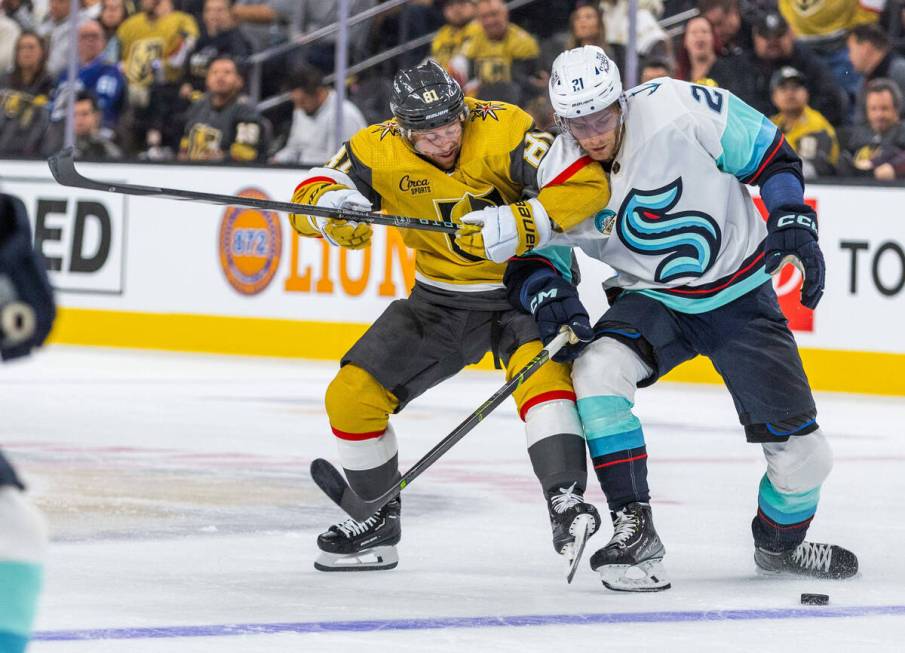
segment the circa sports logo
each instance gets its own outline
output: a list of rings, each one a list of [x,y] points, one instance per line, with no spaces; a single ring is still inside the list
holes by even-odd
[[[404,192],[408,191],[413,195],[425,194],[431,192],[430,184],[430,180],[426,178],[420,179],[414,179],[409,176],[411,175],[405,174],[400,180],[398,186],[400,190]]]
[[[241,294],[250,295],[260,293],[270,284],[278,268],[282,249],[282,233],[278,213],[243,207],[227,207],[221,220],[218,241],[220,265],[229,284]],[[239,192],[237,196],[261,199],[270,199],[262,190],[247,188]]]
[[[682,179],[680,177],[664,187],[648,191],[633,189],[627,195],[620,208],[615,230],[623,244],[633,252],[653,256],[666,255],[658,265],[655,274],[656,282],[665,283],[682,278],[697,278],[705,274],[713,264],[721,245],[721,232],[715,220],[706,213],[691,210],[670,213],[682,196]]]

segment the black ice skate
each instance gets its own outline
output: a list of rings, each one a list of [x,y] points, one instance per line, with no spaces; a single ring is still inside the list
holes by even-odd
[[[858,573],[858,559],[854,553],[837,545],[803,542],[794,549],[783,552],[772,552],[759,548],[755,548],[754,560],[759,571],[766,574],[791,574],[826,579],[847,579]]]
[[[665,549],[654,528],[650,504],[634,502],[611,514],[614,525],[614,533],[609,543],[593,555],[590,562],[592,569],[600,574],[603,585],[612,590],[639,592],[667,590],[671,586],[662,564]]]
[[[592,504],[585,502],[582,493],[575,491],[576,485],[574,482],[570,487],[554,490],[548,497],[548,506],[553,534],[553,545],[555,550],[567,559],[567,582],[571,583],[584,549],[587,539],[600,528],[601,521],[598,511]]]
[[[325,532],[318,536],[317,543],[321,553],[313,567],[321,571],[360,571],[393,569],[399,563],[395,545],[401,540],[400,501],[397,497],[369,518],[360,522],[351,518],[332,526]]]

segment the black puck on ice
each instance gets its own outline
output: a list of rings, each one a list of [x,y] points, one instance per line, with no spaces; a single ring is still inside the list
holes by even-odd
[[[802,592],[800,600],[801,604],[806,605],[827,605],[829,601],[829,596],[825,594],[803,593]]]

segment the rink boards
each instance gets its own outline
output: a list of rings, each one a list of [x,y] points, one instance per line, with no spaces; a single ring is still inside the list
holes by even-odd
[[[57,343],[336,360],[392,300],[405,297],[414,280],[414,259],[394,229],[376,227],[372,248],[355,252],[330,248],[322,242],[296,238],[284,217],[254,210],[110,194],[57,186],[44,163],[0,161],[0,189],[21,196],[30,210],[37,246],[47,259],[61,310],[52,338]],[[801,278],[789,266],[774,284],[802,351],[809,376],[816,389],[905,395],[905,220],[901,215],[905,188],[811,184],[806,197],[816,205],[821,221],[821,243],[827,262],[827,291],[816,314],[804,309],[796,301]],[[79,170],[92,178],[286,200],[303,172],[285,169],[159,165],[83,164]],[[600,284],[607,275],[605,266],[582,259],[582,295],[594,319],[606,308]],[[697,382],[719,382],[709,362],[700,358],[672,372],[670,379]],[[400,192],[412,192],[419,187],[400,179]]]

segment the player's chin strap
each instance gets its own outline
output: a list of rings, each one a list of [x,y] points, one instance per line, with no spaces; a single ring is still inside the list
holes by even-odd
[[[403,474],[399,482],[379,496],[367,501],[353,491],[341,473],[327,460],[319,458],[312,461],[310,469],[312,478],[321,490],[355,520],[363,521],[396,497],[416,478],[431,466],[517,389],[529,377],[539,369],[567,344],[574,344],[579,341],[567,326],[563,326],[559,334],[552,340],[502,387],[437,444],[410,469]]]
[[[374,212],[322,207],[311,205],[193,191],[188,190],[109,182],[91,179],[83,176],[75,169],[73,148],[66,148],[48,158],[49,170],[60,185],[128,195],[154,197],[164,199],[193,201],[217,205],[238,206],[319,217],[340,219],[402,228],[454,234],[459,227],[453,222],[384,214]]]

